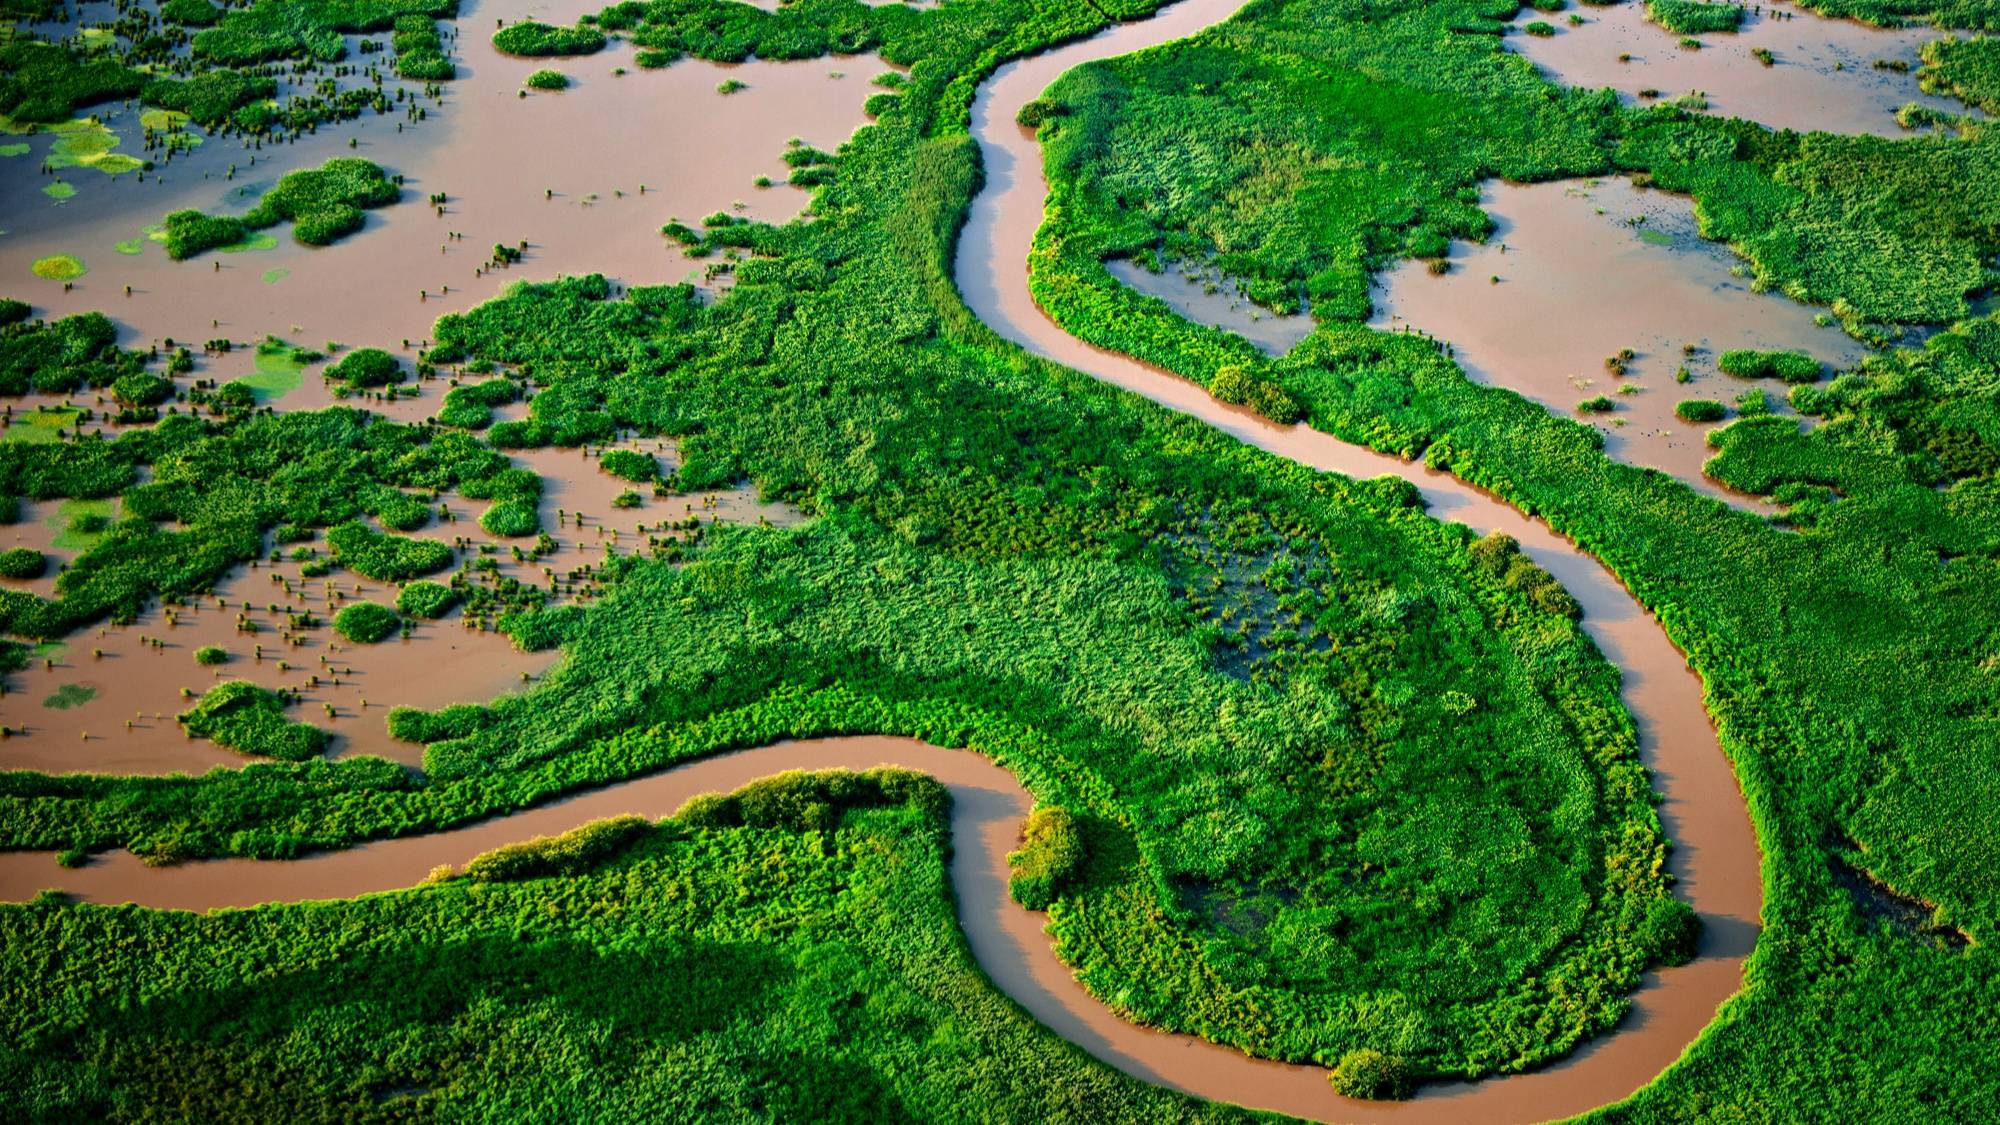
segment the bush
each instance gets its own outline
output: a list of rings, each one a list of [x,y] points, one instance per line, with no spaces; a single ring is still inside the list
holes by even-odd
[[[159,9],[159,15],[163,20],[184,25],[202,27],[212,26],[222,18],[222,10],[208,0],[164,0]]]
[[[208,666],[216,666],[226,663],[229,659],[228,651],[219,646],[209,645],[198,648],[193,655],[197,665]]]
[[[331,529],[327,534],[328,543],[336,560],[367,577],[390,582],[404,582],[429,575],[449,566],[454,558],[451,548],[442,543],[381,533],[359,523],[348,523]]]
[[[1647,10],[1653,20],[1669,30],[1682,35],[1694,35],[1737,31],[1745,15],[1744,8],[1736,4],[1707,2],[1700,0],[1649,0]]]
[[[652,455],[632,450],[613,450],[605,453],[600,459],[600,468],[606,473],[624,480],[643,483],[656,480],[658,476],[657,462]]]
[[[391,737],[402,741],[425,744],[467,737],[492,725],[496,717],[491,709],[478,704],[457,704],[435,712],[404,706],[393,707],[388,718],[388,729]]]
[[[1644,943],[1664,965],[1673,966],[1687,965],[1697,954],[1703,927],[1701,918],[1690,906],[1678,899],[1666,898],[1649,900],[1644,922]]]
[[[569,86],[570,80],[561,72],[543,68],[530,74],[526,80],[526,85],[534,89],[555,91],[564,90]]]
[[[240,217],[210,216],[197,210],[184,209],[167,214],[164,225],[165,246],[170,259],[184,260],[209,250],[238,243],[248,237],[250,229]]]
[[[390,607],[371,602],[359,602],[344,607],[333,619],[334,630],[349,641],[364,644],[378,643],[398,631],[402,623],[401,617]]]
[[[1577,404],[1576,410],[1583,413],[1607,413],[1615,410],[1615,402],[1610,398],[1603,395],[1598,395],[1583,400]]]
[[[202,696],[197,705],[176,717],[188,732],[229,749],[291,761],[304,761],[323,753],[329,737],[325,730],[284,718],[285,700],[279,695],[247,681],[236,680],[219,685]]]
[[[1328,1077],[1335,1091],[1347,1097],[1375,1100],[1408,1098],[1414,1091],[1414,1081],[1406,1061],[1402,1057],[1388,1054],[1372,1048],[1360,1048],[1346,1052]]]
[[[1029,910],[1043,911],[1072,884],[1084,861],[1086,848],[1079,827],[1068,810],[1058,806],[1045,806],[1034,809],[1024,825],[1022,847],[1008,855],[1010,895]]]
[[[119,378],[113,382],[111,389],[115,398],[124,406],[141,408],[160,405],[172,397],[175,385],[164,377],[148,372],[135,372]]]
[[[1687,399],[1677,404],[1675,412],[1681,420],[1692,423],[1708,423],[1722,420],[1728,414],[1726,405],[1716,400],[1700,399]]]
[[[481,882],[498,882],[580,874],[617,854],[651,830],[653,824],[642,816],[624,815],[593,822],[557,836],[535,838],[478,855],[465,865],[464,875]]]
[[[1207,388],[1217,400],[1233,405],[1244,406],[1274,421],[1285,423],[1297,422],[1305,413],[1302,404],[1283,387],[1240,366],[1229,366],[1216,371]]]
[[[40,577],[46,572],[47,558],[38,550],[22,547],[0,551],[0,577],[12,579],[31,579]]]
[[[401,362],[391,354],[376,348],[361,348],[352,352],[326,369],[325,375],[343,384],[346,389],[353,390],[379,387],[404,382],[406,374]]]
[[[538,504],[523,500],[507,500],[489,507],[480,518],[480,526],[489,534],[500,537],[517,538],[535,534],[540,528]]]
[[[1724,351],[1717,362],[1724,373],[1743,378],[1777,378],[1788,383],[1810,383],[1818,380],[1824,371],[1821,363],[1808,354],[1796,352],[1767,352],[1745,349]]]
[[[399,593],[397,600],[397,609],[402,613],[411,617],[430,620],[441,617],[459,602],[459,592],[441,583],[430,581],[418,581],[406,585]]]
[[[494,33],[492,42],[496,49],[507,54],[527,57],[570,56],[592,54],[604,48],[607,38],[597,29],[584,27],[558,27],[529,19]]]

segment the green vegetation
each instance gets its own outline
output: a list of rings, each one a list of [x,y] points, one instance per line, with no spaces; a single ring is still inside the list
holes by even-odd
[[[1727,414],[1727,407],[1723,402],[1707,399],[1687,399],[1676,404],[1675,413],[1681,420],[1691,423],[1708,423],[1722,420]]]
[[[381,167],[360,158],[332,158],[319,168],[287,173],[250,211],[240,217],[212,216],[191,209],[170,213],[165,220],[165,240],[169,256],[179,260],[244,241],[250,233],[289,221],[294,223],[294,238],[305,245],[327,245],[360,228],[365,220],[363,211],[397,202],[402,192]]]
[[[377,348],[360,348],[351,352],[325,369],[325,377],[339,384],[342,392],[351,392],[378,388],[402,383],[408,376],[401,362],[389,353]]]
[[[395,65],[397,73],[403,78],[429,82],[447,81],[455,78],[455,68],[444,50],[442,37],[437,25],[426,14],[414,13],[398,17],[391,45],[396,53]]]
[[[408,616],[421,619],[438,619],[451,610],[460,600],[459,592],[449,586],[431,581],[415,581],[404,586],[398,594],[396,605],[398,611]]]
[[[556,91],[567,89],[570,83],[569,77],[559,71],[548,69],[543,69],[532,72],[524,82],[528,87],[539,90]]]
[[[515,382],[504,377],[496,377],[477,383],[454,386],[446,394],[436,417],[440,424],[470,429],[483,429],[492,423],[494,407],[510,404],[521,398],[521,389]]]
[[[1738,4],[1700,0],[1647,0],[1648,17],[1670,31],[1685,35],[1694,35],[1738,31],[1746,11]]]
[[[1818,360],[1807,354],[1798,352],[1768,352],[1741,349],[1725,351],[1718,358],[1718,366],[1724,373],[1742,378],[1776,378],[1788,383],[1814,383],[1821,378],[1824,368]]]
[[[516,23],[495,33],[493,43],[496,49],[511,55],[531,57],[588,55],[603,49],[607,40],[602,32],[590,27],[557,27],[529,20]]]
[[[189,26],[202,27],[212,26],[222,18],[223,10],[209,0],[163,0],[159,9],[160,17],[166,21]]]
[[[37,259],[30,268],[34,275],[45,280],[70,281],[80,277],[89,271],[81,259],[69,254],[60,254]]]
[[[659,469],[655,458],[650,454],[632,450],[617,449],[605,452],[599,460],[599,467],[606,473],[617,478],[638,483],[649,483],[659,478]]]
[[[1023,827],[1023,847],[1007,856],[1011,871],[1009,887],[1011,897],[1029,910],[1045,911],[1065,891],[1069,890],[1083,868],[1086,847],[1081,828],[1067,810],[1057,806],[1042,806],[1034,810]]]
[[[463,878],[356,900],[205,914],[46,904],[0,907],[0,1021],[17,1080],[0,1089],[0,1114],[21,1119],[174,1115],[187,1095],[188,1073],[159,1061],[199,1059],[205,1115],[359,1120],[399,1113],[462,1112],[489,1120],[532,1117],[553,1104],[660,1120],[763,1118],[853,1120],[905,1117],[1126,1122],[1237,1121],[1250,1116],[1136,1082],[1056,1039],[986,982],[959,933],[946,871],[945,793],[927,777],[880,771],[836,781],[853,792],[825,817],[727,827],[684,817],[654,827],[631,819],[571,834],[591,844],[541,870],[510,870],[500,883]],[[481,870],[514,864],[494,852],[469,865]],[[31,951],[58,948],[68,955],[48,962]],[[804,787],[822,775],[795,775],[783,784]]]
[[[1349,1097],[1368,1099],[1399,1099],[1409,1097],[1414,1091],[1414,1082],[1406,1060],[1372,1048],[1361,1048],[1344,1054],[1328,1077],[1335,1091]]]
[[[347,605],[336,614],[333,620],[333,627],[344,638],[357,644],[375,644],[400,631],[402,619],[394,609],[377,603],[363,601]]]
[[[217,26],[196,34],[191,47],[197,60],[229,66],[244,66],[282,59],[309,59],[323,63],[337,62],[346,56],[344,35],[390,31],[402,16],[414,14],[430,18],[449,18],[457,13],[457,0],[256,0],[251,5],[230,8]]]
[[[1178,44],[1070,72],[1052,90],[1041,130],[1054,199],[1032,263],[1039,299],[1071,331],[1206,383],[1228,365],[1274,381],[1300,400],[1315,427],[1458,474],[1541,516],[1606,563],[1661,620],[1704,678],[1709,706],[1747,794],[1763,847],[1767,908],[1746,991],[1676,1068],[1607,1120],[1752,1115],[1777,1103],[1792,1117],[1841,1116],[1841,1089],[1866,1084],[1873,1113],[1896,1119],[1980,1114],[1995,1095],[1991,1067],[1968,1045],[1992,1036],[1993,965],[1970,954],[2000,921],[2000,881],[1986,862],[1998,777],[1978,753],[2000,704],[1991,669],[1999,623],[1991,512],[1992,319],[1962,322],[1921,348],[1889,352],[1826,384],[1799,384],[1793,400],[1825,419],[1811,430],[1766,412],[1712,432],[1711,476],[1779,503],[1778,521],[1731,509],[1660,476],[1607,461],[1599,437],[1504,390],[1470,383],[1438,342],[1366,328],[1365,278],[1396,252],[1422,256],[1446,227],[1482,228],[1450,205],[1481,177],[1527,180],[1628,171],[1696,197],[1704,235],[1729,240],[1751,259],[1756,283],[1829,306],[1855,331],[1886,340],[1901,324],[1954,322],[1993,281],[1995,137],[1972,130],[1900,140],[1778,133],[1665,108],[1632,110],[1545,88],[1486,34],[1492,13],[1450,1],[1388,11],[1340,2],[1258,5],[1241,19]],[[1217,264],[1275,308],[1305,290],[1320,330],[1280,361],[1178,317],[1112,282],[1101,260],[1150,250]],[[1971,934],[1971,950],[1933,939],[1937,924]],[[1921,903],[1922,926],[1882,902]]]
[[[380,581],[403,582],[433,574],[448,567],[453,559],[452,549],[443,543],[376,532],[361,522],[349,522],[328,530],[327,539],[336,560],[360,574]]]
[[[186,114],[193,121],[205,127],[214,128],[224,125],[242,108],[274,97],[278,91],[276,81],[269,77],[249,75],[234,70],[216,69],[202,72],[185,79],[161,78],[148,83],[142,95],[146,103],[167,110]]]
[[[84,313],[49,322],[15,319],[0,326],[0,395],[19,396],[32,391],[63,395],[87,388],[114,387],[118,380],[140,372],[142,356],[116,347],[117,327],[100,313]]]
[[[176,717],[191,736],[206,738],[220,746],[243,753],[290,761],[305,761],[323,754],[329,737],[325,731],[306,723],[286,718],[287,698],[247,681],[237,680],[220,684],[206,692],[193,707]]]
[[[220,646],[209,645],[198,648],[194,654],[195,663],[202,666],[217,666],[227,663],[230,657],[228,651]]]
[[[61,45],[23,40],[0,43],[0,115],[26,124],[54,124],[68,121],[80,108],[135,96],[146,86],[146,76],[114,60],[90,57]]]
[[[2000,39],[1982,36],[1968,39],[1946,37],[1925,42],[1921,50],[1922,66],[1918,72],[1920,83],[1925,92],[1955,97],[1990,113],[2000,113]]]
[[[22,547],[0,551],[0,577],[19,580],[40,578],[47,570],[47,558],[38,550]]]

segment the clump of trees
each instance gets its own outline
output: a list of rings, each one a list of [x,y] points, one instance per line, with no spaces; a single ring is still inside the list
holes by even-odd
[[[333,627],[345,639],[358,644],[373,644],[384,640],[398,632],[402,626],[402,618],[394,609],[377,603],[364,601],[350,604],[342,608],[333,618]]]
[[[1046,805],[1035,808],[1023,826],[1022,846],[1007,857],[1010,870],[1009,891],[1014,900],[1030,910],[1043,911],[1073,884],[1084,866],[1086,850],[1082,829],[1073,815],[1062,806]]]

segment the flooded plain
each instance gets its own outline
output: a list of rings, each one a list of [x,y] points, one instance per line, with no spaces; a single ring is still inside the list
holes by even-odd
[[[1923,93],[1914,76],[1920,45],[1941,35],[1934,27],[1880,29],[1854,21],[1830,19],[1794,6],[1767,2],[1748,7],[1740,31],[1685,37],[1647,19],[1643,0],[1628,0],[1609,6],[1571,6],[1567,13],[1547,14],[1525,6],[1506,42],[1511,50],[1536,64],[1550,79],[1575,88],[1616,88],[1628,102],[1643,104],[1698,94],[1712,114],[1748,119],[1775,129],[1904,136],[1894,117],[1897,109],[1911,101],[1952,115],[1971,112],[1964,103]],[[1547,36],[1522,33],[1522,29],[1539,21],[1555,29]],[[1569,14],[1582,18],[1582,24],[1567,23]],[[1688,37],[1701,46],[1683,45]]]
[[[1285,315],[1252,302],[1233,281],[1224,276],[1202,275],[1179,263],[1151,272],[1132,260],[1120,258],[1103,262],[1108,272],[1121,283],[1166,303],[1176,314],[1193,322],[1227,330],[1248,340],[1269,356],[1283,355],[1312,332],[1315,323],[1307,310]]]
[[[1403,1104],[1355,1101],[1333,1094],[1321,1069],[1264,1062],[1186,1037],[1149,1035],[1143,1045],[1116,1038],[1123,1023],[1103,1008],[1075,1014],[1117,1045],[1092,1052],[1136,1076],[1210,1098],[1324,1120],[1459,1121],[1536,1121],[1571,1115],[1624,1098],[1673,1063],[1741,983],[1742,966],[1755,941],[1762,900],[1758,849],[1739,787],[1704,711],[1702,685],[1658,624],[1604,567],[1545,526],[1456,478],[1346,443],[1303,425],[1282,425],[1214,400],[1201,387],[1117,353],[1093,347],[1065,333],[1034,303],[1024,268],[1047,193],[1033,134],[1015,121],[1020,108],[1073,66],[1187,36],[1234,14],[1237,0],[1183,0],[1146,22],[1120,26],[1089,40],[1004,66],[979,90],[971,124],[980,148],[985,178],[959,242],[954,276],[970,309],[998,333],[1027,350],[1207,422],[1238,440],[1310,467],[1360,477],[1393,474],[1416,484],[1433,516],[1515,536],[1527,554],[1557,577],[1584,608],[1584,628],[1623,677],[1622,697],[1640,733],[1642,756],[1651,772],[1680,890],[1706,923],[1701,955],[1688,966],[1649,973],[1621,1026],[1548,1069],[1479,1082],[1432,1085]]]
[[[1625,178],[1526,185],[1488,183],[1480,206],[1496,221],[1486,243],[1453,243],[1449,273],[1434,275],[1423,262],[1405,261],[1380,277],[1374,326],[1388,331],[1417,330],[1453,345],[1455,359],[1474,381],[1508,387],[1557,413],[1593,425],[1604,434],[1606,452],[1618,460],[1662,470],[1709,494],[1757,511],[1760,504],[1703,476],[1706,433],[1723,423],[1694,424],[1676,417],[1676,406],[1687,398],[1717,400],[1734,408],[1739,395],[1761,392],[1781,411],[1789,387],[1774,380],[1746,380],[1720,373],[1716,360],[1723,351],[1742,348],[1807,352],[1833,369],[1857,364],[1866,349],[1817,311],[1775,293],[1752,292],[1745,265],[1726,247],[1699,237],[1688,198],[1635,187]],[[1614,405],[1604,413],[1580,413],[1578,403],[1602,395]]]

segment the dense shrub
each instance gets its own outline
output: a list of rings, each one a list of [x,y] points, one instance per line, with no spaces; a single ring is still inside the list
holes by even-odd
[[[21,580],[39,578],[46,572],[47,560],[43,553],[31,548],[19,547],[0,551],[0,577]]]
[[[327,540],[337,561],[363,575],[380,581],[404,582],[423,577],[444,569],[450,565],[454,556],[451,547],[439,542],[380,533],[359,522],[351,522],[332,528],[327,534]]]
[[[532,57],[585,55],[594,53],[604,48],[607,40],[603,33],[588,27],[557,27],[531,20],[526,20],[502,29],[492,37],[496,49],[511,55]]]
[[[400,612],[411,617],[423,619],[434,619],[444,616],[459,600],[459,593],[451,587],[434,581],[417,581],[404,586],[397,596],[397,608]]]
[[[1725,404],[1716,400],[1702,399],[1688,399],[1677,403],[1675,410],[1676,414],[1681,420],[1691,423],[1705,423],[1719,421],[1727,415],[1727,408]]]
[[[1408,1098],[1414,1091],[1415,1080],[1405,1059],[1371,1048],[1360,1048],[1345,1053],[1328,1077],[1336,1092],[1348,1097],[1375,1100]]]
[[[653,823],[641,816],[624,815],[593,822],[557,836],[538,837],[481,854],[466,863],[463,874],[479,882],[505,882],[579,874],[617,855],[650,831]]]
[[[268,77],[249,75],[231,69],[211,69],[194,74],[184,79],[159,78],[149,82],[142,93],[142,99],[148,104],[185,114],[203,127],[214,128],[228,121],[243,107],[274,97],[278,92],[276,80]]]
[[[229,662],[229,652],[220,646],[210,645],[198,648],[193,655],[197,665],[208,666],[216,666]]]
[[[517,538],[536,534],[540,529],[539,508],[536,503],[526,500],[507,500],[490,506],[481,516],[479,521],[481,528],[491,535],[509,538]]]
[[[327,367],[324,373],[326,377],[341,384],[343,389],[350,391],[377,388],[404,382],[407,374],[400,360],[388,352],[373,347],[365,347],[354,350]]]
[[[1030,910],[1043,911],[1069,887],[1083,867],[1086,850],[1081,830],[1070,812],[1059,806],[1042,806],[1035,809],[1024,824],[1022,846],[1007,856],[1010,872],[1009,893],[1019,903]]]
[[[285,702],[279,695],[250,682],[238,680],[218,685],[202,696],[195,706],[177,716],[178,720],[189,733],[241,753],[261,755],[291,761],[302,761],[319,756],[325,750],[329,736],[324,730],[284,717]]]
[[[1810,355],[1798,352],[1770,352],[1745,349],[1724,351],[1717,361],[1722,372],[1742,378],[1776,378],[1788,383],[1809,383],[1817,381],[1823,372],[1823,365]]]
[[[392,708],[388,718],[388,729],[391,736],[402,741],[426,744],[448,740],[466,738],[494,724],[497,716],[489,707],[476,704],[460,704],[433,711],[401,706]]]
[[[563,72],[548,69],[542,69],[531,73],[525,81],[526,85],[534,89],[552,91],[565,90],[571,82]]]
[[[374,644],[386,639],[400,629],[402,620],[395,610],[378,603],[364,601],[350,604],[341,609],[333,618],[333,626],[340,635],[350,641],[362,644]]]
[[[605,452],[600,459],[600,468],[605,472],[620,479],[641,483],[651,482],[658,478],[658,465],[653,455],[637,451],[618,449]]]
[[[108,58],[84,56],[57,44],[17,39],[0,46],[0,113],[23,123],[55,124],[70,119],[80,108],[137,95],[147,83],[146,75]]]
[[[163,0],[159,9],[160,17],[166,21],[189,26],[204,27],[211,26],[221,20],[223,10],[208,0]]]
[[[1682,35],[1696,35],[1738,31],[1746,11],[1742,6],[1732,3],[1697,0],[1647,0],[1647,12],[1653,20],[1669,30]]]

